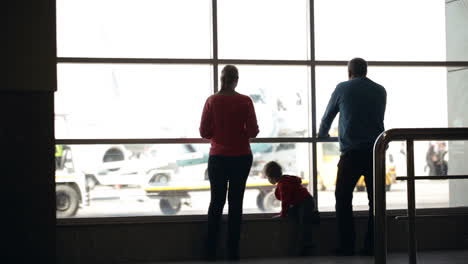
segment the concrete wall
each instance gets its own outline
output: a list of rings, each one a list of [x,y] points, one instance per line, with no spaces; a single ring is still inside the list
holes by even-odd
[[[57,226],[57,263],[77,264],[82,263],[132,263],[156,261],[180,261],[200,259],[206,223],[204,219],[192,220],[174,220],[178,218],[168,218],[166,222],[149,218],[145,220],[140,219],[134,221],[122,219],[108,219],[107,223],[98,224],[96,220],[89,220],[90,223],[72,224],[65,224]],[[287,257],[288,225],[285,220],[269,219],[249,219],[245,221],[241,238],[241,255],[243,259]],[[417,225],[418,250],[451,249],[468,249],[468,216],[435,217],[418,218]],[[335,219],[333,215],[322,217],[322,222],[318,231],[317,240],[319,244],[319,255],[330,255],[336,246]],[[392,215],[388,217],[389,251],[405,251],[407,244],[407,230],[406,221],[396,221]],[[366,216],[358,216],[356,220],[358,250],[362,245],[363,237],[366,227]]]

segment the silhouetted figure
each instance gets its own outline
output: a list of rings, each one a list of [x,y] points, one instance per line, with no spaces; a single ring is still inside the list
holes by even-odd
[[[281,210],[280,214],[274,217],[287,217],[291,225],[292,234],[290,235],[289,252],[293,256],[309,256],[313,255],[316,248],[314,234],[314,229],[320,222],[320,218],[319,213],[316,207],[315,199],[302,184],[302,181],[300,177],[288,175],[283,175],[281,166],[277,162],[271,161],[265,165],[263,170],[265,175],[271,184],[276,184],[275,195],[277,199],[281,201]]]
[[[318,137],[323,138],[329,137],[329,132],[332,122],[339,112],[339,131],[338,136],[341,154],[338,167],[335,193],[336,203],[336,214],[338,233],[338,248],[336,254],[341,255],[353,255],[355,251],[355,231],[352,206],[353,191],[360,176],[364,174],[369,205],[369,211],[368,226],[363,249],[359,252],[363,255],[373,255],[373,146],[376,139],[384,130],[384,117],[386,105],[386,91],[384,87],[367,78],[367,62],[360,58],[354,58],[348,64],[348,81],[339,83],[332,94],[321,122]]]
[[[278,97],[276,101],[277,105],[277,110],[280,111],[286,111],[287,109],[284,105],[281,99],[279,98]]]
[[[216,260],[216,255],[221,218],[226,198],[226,194],[228,191],[228,205],[229,203],[227,242],[227,259],[232,260],[238,260],[240,256],[239,251],[239,245],[241,228],[243,200],[246,182],[252,163],[252,156],[249,139],[256,137],[259,132],[254,106],[250,97],[235,92],[239,77],[237,68],[232,65],[228,65],[223,68],[221,75],[221,90],[207,99],[204,107],[199,130],[202,137],[211,140],[210,156],[208,162],[208,173],[211,189],[211,198],[208,213],[208,229],[206,243],[206,260]]]
[[[447,152],[446,147],[446,143],[444,142],[440,142],[439,144],[438,142],[438,147],[436,155],[435,168],[435,174],[438,176],[447,176],[448,174],[448,164],[446,159],[445,159]]]
[[[296,92],[296,105],[302,105],[302,99],[300,93]]]
[[[62,170],[63,168],[63,145],[55,145],[55,159],[56,165],[55,169],[58,170]]]
[[[429,171],[428,172],[428,176],[436,176],[436,164],[437,158],[434,145],[432,144],[430,144],[428,149],[426,153],[426,167]]]

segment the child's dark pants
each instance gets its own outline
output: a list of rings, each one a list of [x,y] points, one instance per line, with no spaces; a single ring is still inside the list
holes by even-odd
[[[314,232],[318,225],[319,225],[320,219],[318,211],[316,209],[314,197],[308,197],[308,198],[288,210],[288,218],[290,225],[291,234],[290,235],[289,252],[291,256],[309,256],[314,254],[316,246],[315,241]]]

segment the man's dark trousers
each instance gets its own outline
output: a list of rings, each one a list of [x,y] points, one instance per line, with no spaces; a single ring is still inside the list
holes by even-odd
[[[338,167],[335,195],[336,201],[336,214],[338,230],[338,238],[339,250],[346,254],[353,254],[355,249],[355,230],[352,206],[353,192],[357,182],[362,175],[364,176],[369,203],[369,210],[368,227],[364,243],[364,249],[373,252],[373,246],[374,231],[373,224],[373,154],[372,147],[360,150],[351,150],[341,155]]]

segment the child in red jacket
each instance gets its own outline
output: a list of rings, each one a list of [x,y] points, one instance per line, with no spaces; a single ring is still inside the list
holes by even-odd
[[[281,201],[281,211],[279,215],[274,217],[287,217],[292,225],[292,230],[290,248],[290,254],[297,256],[309,256],[314,254],[315,245],[313,233],[314,227],[318,225],[320,221],[319,213],[316,207],[315,199],[302,184],[301,178],[289,175],[283,175],[281,166],[276,161],[271,161],[266,164],[263,170],[264,174],[268,179],[271,184],[276,184],[275,197]]]

